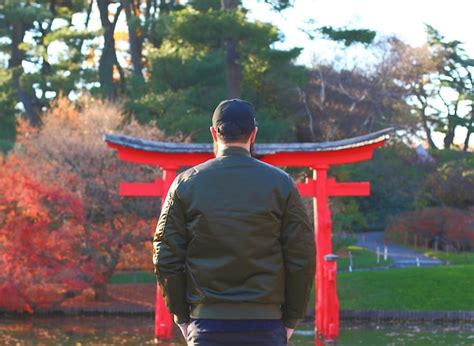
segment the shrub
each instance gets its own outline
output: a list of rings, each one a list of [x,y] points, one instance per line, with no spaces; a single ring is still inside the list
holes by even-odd
[[[439,156],[440,164],[436,171],[430,174],[426,179],[423,185],[423,189],[417,204],[420,206],[449,206],[454,208],[467,209],[471,206],[474,206],[474,154],[470,153],[461,153],[445,153]]]
[[[151,220],[159,215],[159,199],[124,199],[119,194],[118,187],[120,181],[152,181],[161,175],[158,168],[127,164],[120,161],[114,151],[108,148],[102,138],[102,132],[117,132],[148,139],[165,140],[164,135],[159,129],[150,125],[142,126],[133,120],[127,121],[121,105],[102,100],[84,98],[75,104],[65,98],[60,97],[52,105],[50,110],[42,116],[43,126],[39,129],[32,129],[23,123],[20,127],[18,143],[15,151],[22,163],[36,179],[46,184],[53,182],[78,196],[83,206],[85,235],[81,241],[83,245],[82,252],[93,259],[97,265],[97,271],[104,280],[95,284],[94,288],[96,299],[102,300],[107,298],[106,284],[115,270],[122,255],[122,248],[126,245],[143,250],[143,243],[151,240],[152,229]]]
[[[357,207],[346,210],[351,215],[343,215],[345,219],[361,220],[357,223],[351,222],[351,229],[366,229],[379,230],[384,229],[390,218],[401,213],[414,209],[417,196],[427,175],[435,169],[431,166],[419,164],[415,150],[401,143],[392,143],[386,147],[375,150],[373,160],[351,165],[337,166],[331,169],[331,175],[335,176],[338,181],[347,181],[351,182],[368,181],[371,185],[371,196],[350,198],[357,203]],[[335,213],[335,220],[339,216]]]
[[[470,251],[474,250],[474,212],[446,207],[437,207],[433,208],[427,208],[423,210],[404,213],[395,218],[386,228],[386,236],[387,240],[397,242],[404,242],[416,246],[421,244],[425,244],[429,247],[437,250],[437,248],[452,249],[459,251]]]
[[[0,158],[0,254],[0,268],[0,309],[32,312],[36,309],[57,305],[66,299],[76,296],[86,288],[104,280],[97,270],[97,263],[83,252],[82,246],[85,235],[83,212],[81,201],[76,194],[71,193],[56,184],[45,184],[31,177],[16,157],[10,156],[7,161]]]

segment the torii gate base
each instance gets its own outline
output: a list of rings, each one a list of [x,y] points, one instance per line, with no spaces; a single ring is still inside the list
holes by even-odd
[[[328,171],[331,165],[353,163],[371,159],[374,150],[383,145],[391,129],[387,129],[375,133],[346,140],[325,143],[283,144],[263,144],[257,146],[257,157],[270,164],[289,167],[309,167],[313,172],[313,178],[297,185],[302,196],[313,197],[316,250],[316,270],[315,329],[316,333],[315,344],[330,340],[335,340],[339,334],[339,304],[336,285],[337,271],[337,257],[332,252],[331,230],[332,226],[328,198],[334,196],[368,196],[370,192],[370,184],[366,182],[358,183],[340,183],[328,177]],[[146,141],[130,137],[114,135],[105,135],[105,139],[110,147],[117,149],[120,159],[137,163],[156,165],[163,170],[163,178],[150,183],[135,183],[123,182],[120,186],[120,195],[125,196],[140,196],[161,197],[163,201],[171,184],[180,168],[193,166],[212,158],[212,146],[204,144],[187,144]],[[155,337],[160,340],[171,340],[173,331],[173,320],[166,307],[159,288],[157,287],[155,319]]]

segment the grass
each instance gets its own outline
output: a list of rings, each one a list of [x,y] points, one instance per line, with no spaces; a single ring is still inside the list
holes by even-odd
[[[444,261],[446,264],[455,265],[470,264],[474,264],[474,252],[448,252],[450,253],[439,251],[425,251],[424,255]]]
[[[372,252],[356,246],[348,246],[338,251],[338,255],[340,255],[338,262],[338,269],[342,271],[348,271],[349,262],[348,251],[351,251],[353,259],[353,269],[356,270],[389,265],[393,262],[389,259],[385,262],[381,256],[379,265],[376,262],[376,255]],[[111,284],[148,283],[155,283],[156,279],[154,273],[139,271],[133,272],[116,272],[112,277],[110,281]]]
[[[348,253],[351,252],[353,261],[353,270],[370,268],[388,266],[392,264],[392,259],[383,260],[383,256],[380,257],[380,263],[377,263],[376,258],[376,254],[360,247],[354,246],[348,246],[338,251],[339,258],[338,263],[338,270],[348,271],[349,263],[350,262]]]
[[[120,284],[141,283],[156,283],[156,277],[153,273],[147,272],[141,272],[138,271],[134,272],[118,272],[114,273],[109,283],[114,284]]]
[[[338,278],[338,290],[341,308],[355,310],[461,310],[474,311],[474,265],[459,265],[457,266],[446,266],[423,268],[410,268],[348,273],[339,273]]]
[[[338,273],[338,291],[341,309],[350,310],[406,310],[447,311],[451,310],[474,311],[474,265],[463,264],[446,266],[367,271]],[[116,272],[110,282],[114,284],[135,283],[155,283],[156,279],[153,273],[147,272]],[[375,262],[374,255],[364,250],[360,252],[356,249],[353,258],[355,262],[358,256],[360,265],[364,264],[371,265]],[[474,257],[470,254],[453,254],[448,254],[450,261],[472,261]],[[309,306],[314,306],[314,293],[311,301]],[[340,268],[344,265],[344,258],[342,258]],[[437,255],[445,254],[438,251]]]

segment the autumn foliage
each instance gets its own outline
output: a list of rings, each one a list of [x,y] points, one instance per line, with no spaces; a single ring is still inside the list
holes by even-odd
[[[57,185],[41,183],[29,175],[16,157],[12,156],[0,163],[0,249],[1,253],[0,262],[0,309],[23,311],[31,312],[35,309],[57,305],[67,298],[74,297],[91,284],[103,280],[97,271],[95,261],[83,253],[84,225],[83,207],[79,197]]]
[[[0,247],[2,255],[0,266],[0,309],[28,311],[54,306],[80,293],[87,288],[93,290],[95,299],[108,300],[107,283],[121,261],[138,265],[133,254],[141,252],[140,258],[151,264],[151,235],[159,213],[159,199],[128,199],[120,196],[118,189],[120,181],[153,181],[161,174],[158,168],[137,166],[120,162],[114,151],[108,148],[102,138],[102,132],[122,133],[156,140],[165,139],[161,131],[153,126],[143,126],[126,116],[120,105],[106,101],[84,98],[74,103],[60,96],[42,117],[42,127],[32,128],[24,122],[19,123],[19,137],[15,148],[8,158],[3,159],[0,175]]]
[[[435,208],[427,208],[419,211],[415,211],[404,213],[397,217],[386,229],[386,236],[387,240],[407,243],[414,246],[425,245],[436,250],[465,251],[470,251],[474,250],[474,211],[457,209],[446,207],[437,207]]]

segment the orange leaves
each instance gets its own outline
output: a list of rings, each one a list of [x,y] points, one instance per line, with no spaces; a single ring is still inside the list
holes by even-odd
[[[436,207],[434,208],[426,208],[422,210],[404,213],[398,216],[387,228],[387,236],[392,239],[404,240],[415,246],[419,245],[425,241],[429,247],[451,248],[460,251],[472,251],[474,248],[474,213],[469,211],[446,207]]]
[[[150,219],[159,213],[159,201],[150,199],[144,200],[132,200],[119,197],[118,186],[120,181],[152,181],[160,176],[160,171],[155,167],[140,167],[120,162],[113,151],[106,146],[102,139],[101,132],[119,132],[144,138],[165,139],[163,133],[155,126],[144,126],[133,120],[128,120],[121,105],[107,101],[84,98],[74,103],[63,97],[59,97],[53,103],[49,111],[42,116],[42,127],[32,129],[27,123],[20,120],[18,124],[19,131],[18,146],[7,159],[0,158],[0,283],[6,282],[10,288],[4,292],[9,298],[9,308],[0,298],[0,308],[21,309],[27,304],[33,309],[54,305],[88,287],[96,287],[107,282],[121,260],[122,249],[128,246],[143,249],[144,242],[149,242],[152,233]],[[144,256],[148,264],[151,249]],[[126,256],[135,256],[126,251]]]
[[[48,115],[51,117],[65,121],[71,124],[78,124],[78,112],[73,102],[72,102],[66,97],[60,96],[52,101],[50,105],[50,111]]]
[[[29,304],[25,304],[23,307],[23,311],[24,311],[30,314],[33,314],[33,310],[31,306]]]
[[[0,212],[0,246],[2,250],[0,280],[0,308],[31,313],[37,308],[50,306],[64,299],[64,292],[86,286],[81,278],[88,278],[88,273],[84,272],[78,259],[81,255],[81,245],[84,234],[81,201],[74,195],[58,186],[39,182],[28,174],[15,156],[11,156],[6,160],[2,160],[0,172],[0,204],[2,208]],[[62,280],[69,275],[75,280]]]

